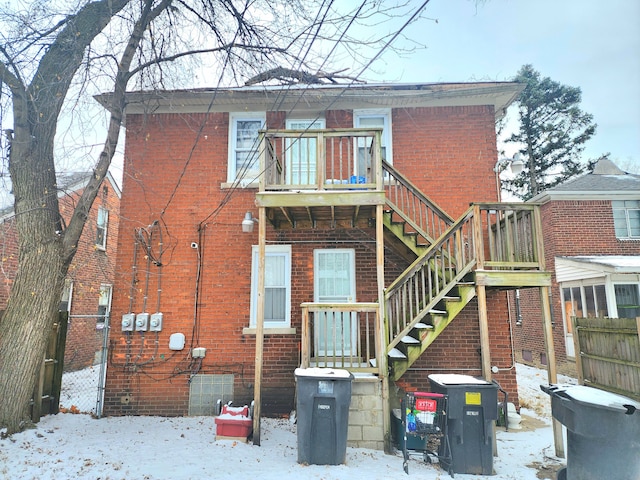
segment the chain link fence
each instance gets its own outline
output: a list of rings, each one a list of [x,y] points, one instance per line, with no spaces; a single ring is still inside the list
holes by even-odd
[[[101,418],[106,369],[109,327],[109,315],[70,315],[69,320],[65,352],[64,368],[63,372],[59,403],[61,412],[88,413]]]

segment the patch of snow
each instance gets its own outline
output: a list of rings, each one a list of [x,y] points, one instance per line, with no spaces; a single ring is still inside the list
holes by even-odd
[[[79,478],[109,480],[139,479],[152,480],[175,480],[259,478],[263,480],[297,480],[301,478],[315,480],[380,480],[405,478],[401,451],[389,456],[381,451],[347,447],[346,464],[335,466],[297,464],[297,425],[287,419],[261,419],[261,446],[229,440],[216,440],[215,417],[112,417],[96,419],[89,415],[58,414],[44,417],[35,428],[0,440],[0,479],[70,480]],[[497,430],[497,455],[494,459],[494,477],[456,474],[455,478],[470,480],[538,480],[538,470],[550,466],[556,468],[564,461],[554,457],[553,435],[547,408],[541,408],[540,418],[532,427],[506,431],[499,426]],[[543,371],[518,364],[517,368],[521,402],[531,405],[550,404],[550,397],[539,389],[539,385],[547,383]],[[443,480],[451,477],[436,465],[424,463],[421,457],[412,456],[409,461],[409,477],[425,480]],[[536,414],[527,408],[521,409],[524,425]],[[86,401],[95,403],[95,390]],[[75,405],[82,403],[74,398]]]

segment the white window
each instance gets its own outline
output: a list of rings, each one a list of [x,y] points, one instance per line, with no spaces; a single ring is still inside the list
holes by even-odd
[[[112,286],[107,284],[102,284],[100,287],[98,305],[97,324],[100,329],[105,323],[105,321],[110,312],[112,293]]]
[[[106,249],[107,238],[108,218],[108,210],[103,207],[99,207],[98,210],[96,229],[96,246],[100,249]]]
[[[622,201],[612,201],[614,222],[616,237],[622,239],[640,238],[640,200],[624,200]]]
[[[290,185],[312,185],[316,184],[317,161],[317,138],[298,138],[296,139],[287,139],[285,157],[285,173],[286,183]],[[288,119],[286,122],[286,128],[292,130],[310,130],[325,129],[325,119]]]
[[[250,182],[256,181],[259,174],[259,130],[263,128],[266,122],[266,115],[262,112],[255,113],[230,113],[229,138],[229,154],[228,181],[233,182],[238,179]]]
[[[640,284],[614,284],[615,298],[618,318],[635,318],[640,317],[640,291],[639,293]]]
[[[65,283],[60,303],[59,310],[61,312],[65,312],[70,313],[71,309],[72,296],[73,290],[73,283],[70,279],[65,279]]]
[[[288,328],[291,323],[291,245],[267,245],[265,253],[265,286],[264,309],[264,328]],[[257,315],[258,267],[258,246],[252,246],[251,309],[250,327],[255,327]]]
[[[365,109],[361,110],[354,110],[354,128],[375,128],[379,127],[383,128],[381,142],[381,150],[383,159],[390,164],[392,164],[392,146],[391,123],[391,109]]]

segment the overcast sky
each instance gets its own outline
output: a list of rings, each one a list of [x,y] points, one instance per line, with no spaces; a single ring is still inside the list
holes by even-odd
[[[586,158],[596,158],[611,151],[611,158],[621,166],[633,166],[636,173],[640,173],[640,0],[487,0],[483,2],[472,0],[432,0],[425,9],[425,15],[438,22],[423,20],[409,28],[407,34],[426,45],[428,49],[417,52],[410,59],[397,59],[390,55],[374,67],[385,81],[408,82],[495,81],[511,80],[523,64],[532,64],[541,74],[563,84],[582,88],[582,110],[593,115],[598,127],[596,135],[587,143]],[[380,77],[369,71],[368,78]],[[423,0],[410,0],[419,5]],[[517,116],[512,108],[510,117]]]

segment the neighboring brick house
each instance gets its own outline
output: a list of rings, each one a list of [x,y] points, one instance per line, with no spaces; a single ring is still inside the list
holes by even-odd
[[[517,404],[517,387],[505,288],[548,283],[534,268],[511,280],[508,262],[495,271],[497,258],[481,245],[500,228],[472,232],[485,214],[488,223],[507,216],[499,205],[494,172],[497,156],[495,124],[523,87],[511,82],[449,84],[255,87],[131,93],[127,95],[124,174],[116,281],[104,407],[106,415],[159,415],[212,414],[217,399],[247,402],[254,398],[256,357],[262,371],[261,405],[265,414],[287,414],[295,407],[295,369],[301,365],[338,366],[359,373],[353,387],[369,382],[377,402],[350,405],[369,421],[388,424],[388,408],[401,388],[429,388],[428,373],[449,372],[491,377],[491,371]],[[384,431],[374,440],[358,444],[380,447]],[[469,210],[470,202],[490,202],[489,206]],[[358,443],[358,432],[350,427],[349,440]],[[106,106],[107,95],[97,99]],[[496,287],[494,274],[503,281]]]
[[[93,205],[81,236],[75,257],[69,269],[60,309],[69,312],[69,319],[65,352],[64,371],[72,371],[82,369],[97,362],[102,348],[102,341],[105,316],[109,313],[115,272],[114,270],[119,220],[119,211],[121,190],[110,174],[108,174]],[[2,250],[1,269],[3,282],[0,291],[0,309],[4,310],[17,270],[17,234],[13,210],[9,209],[0,220],[0,246]],[[60,213],[65,220],[69,219],[77,201],[92,174],[88,171],[60,176],[59,182],[60,188],[59,199]]]
[[[593,172],[573,179],[537,195],[529,201],[542,204],[541,211],[547,268],[552,271],[553,286],[550,295],[554,325],[554,344],[558,371],[575,376],[575,354],[570,320],[572,316],[587,317],[635,318],[640,316],[640,176],[623,172],[608,159],[600,159]],[[519,291],[519,299],[512,295],[512,316],[517,322],[515,329],[516,358],[529,365],[545,366],[547,362],[540,318],[540,299],[537,292]]]

